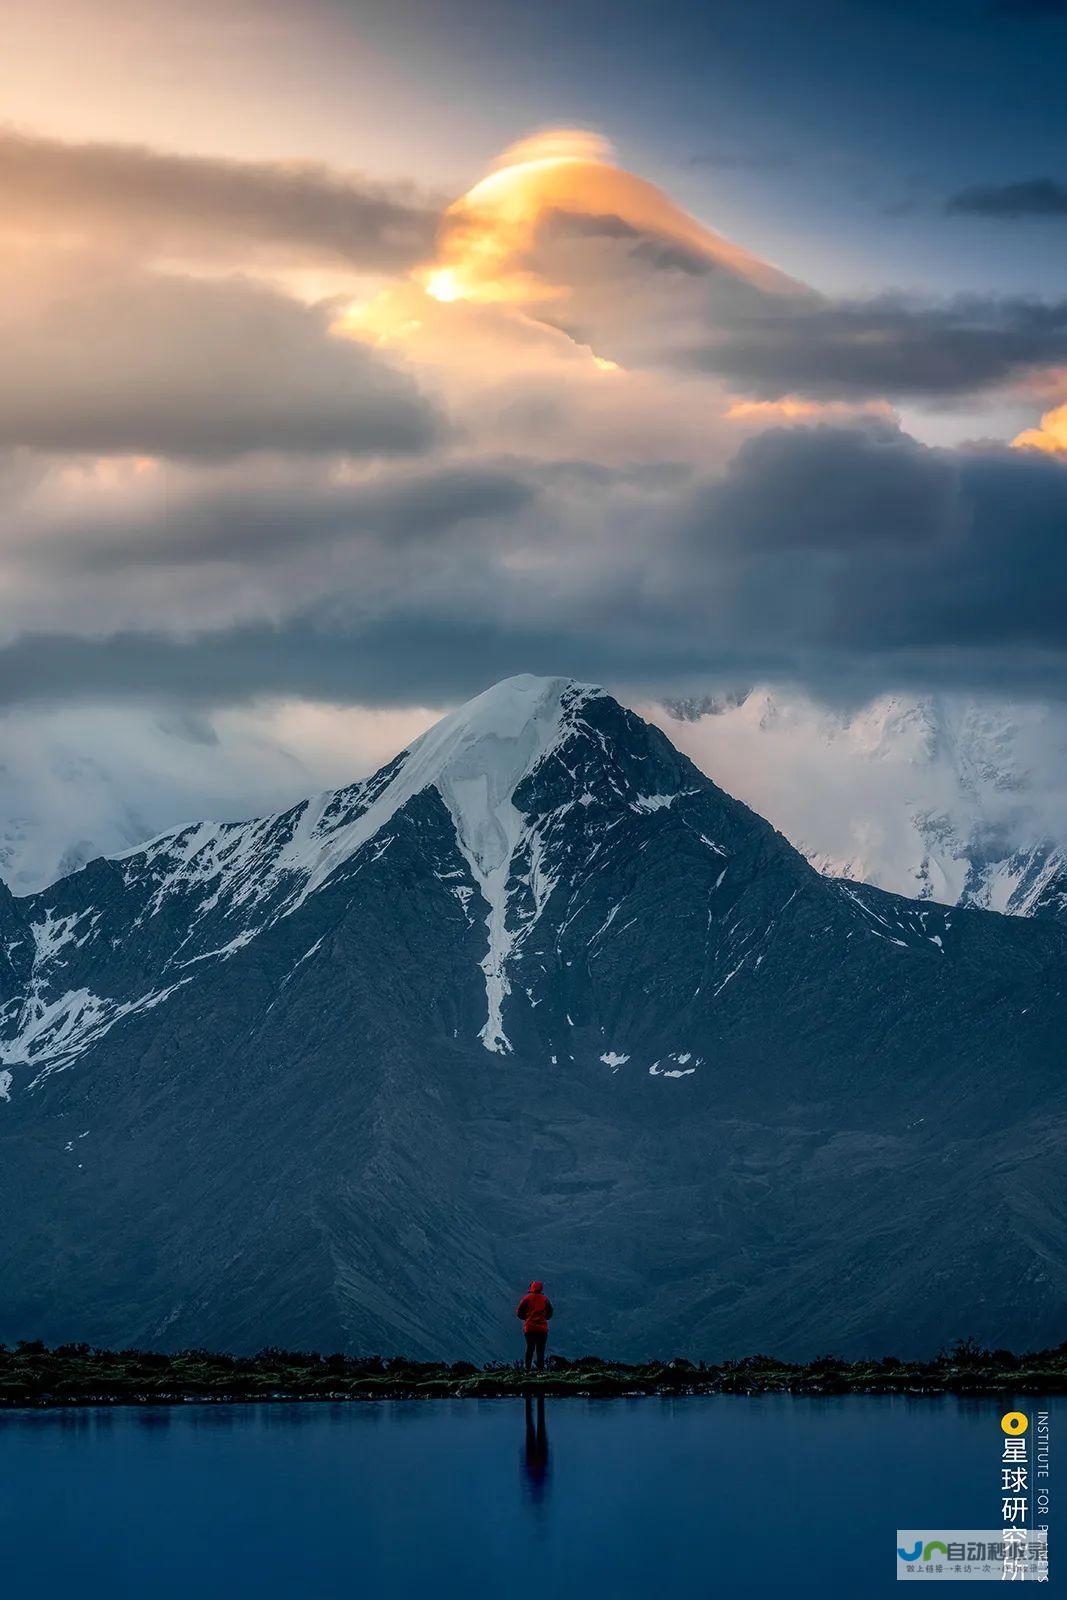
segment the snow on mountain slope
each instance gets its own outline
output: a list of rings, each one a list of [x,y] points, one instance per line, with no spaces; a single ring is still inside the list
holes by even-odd
[[[542,838],[536,822],[515,807],[514,793],[547,756],[563,749],[584,703],[604,691],[564,679],[540,679],[526,675],[503,681],[441,720],[371,779],[311,798],[279,814],[238,824],[205,822],[159,836],[99,863],[91,869],[102,881],[101,903],[62,915],[50,906],[34,912],[24,942],[31,954],[26,995],[0,1018],[15,1027],[0,1051],[0,1061],[54,1070],[68,1064],[117,1020],[159,1004],[204,965],[228,959],[281,918],[291,914],[347,864],[358,872],[365,845],[387,850],[391,818],[416,796],[434,787],[453,818],[456,842],[486,907],[487,951],[482,961],[488,1005],[482,1040],[489,1051],[509,1051],[500,1011],[509,987],[507,960],[535,924],[553,881],[542,869]],[[121,943],[126,983],[106,999],[69,981],[72,961],[97,969]],[[509,927],[507,913],[516,891],[530,893],[534,907],[519,927]],[[142,985],[137,953],[143,948],[154,981]],[[119,903],[107,878],[118,873]],[[516,856],[526,860],[514,883]]]
[[[16,894],[31,894],[100,856],[111,855],[201,816],[241,817],[275,811],[318,788],[336,787],[375,769],[433,720],[433,712],[417,708],[404,712],[326,707],[282,701],[204,716],[162,715],[136,707],[15,711],[0,714],[0,879]]]
[[[1067,825],[1063,820],[1063,795],[1067,782],[1067,715],[1060,708],[938,696],[884,695],[854,714],[836,713],[802,696],[763,687],[746,693],[686,701],[652,714],[676,744],[727,788],[772,820],[822,872],[872,883],[899,894],[1020,915],[1061,915],[1067,912]]]
[[[516,790],[549,754],[560,750],[583,703],[604,691],[559,678],[539,679],[525,674],[498,684],[434,726],[413,745],[398,785],[397,803],[431,784],[437,787],[452,816],[461,848],[489,910],[486,919],[488,947],[482,964],[486,979],[488,1014],[481,1036],[489,1051],[510,1050],[502,1020],[502,1002],[510,987],[505,967],[520,934],[507,928],[508,884],[515,856],[525,845],[531,857],[526,881],[534,898],[534,912],[521,931],[526,934],[539,915],[554,881],[541,872],[541,835],[513,803]]]

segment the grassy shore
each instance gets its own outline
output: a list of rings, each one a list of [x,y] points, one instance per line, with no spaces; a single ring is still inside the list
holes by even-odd
[[[38,1341],[23,1341],[11,1349],[0,1345],[0,1408],[96,1404],[159,1404],[193,1402],[318,1401],[541,1395],[592,1397],[788,1393],[802,1395],[982,1395],[1067,1393],[1067,1345],[1019,1357],[1005,1350],[989,1351],[965,1340],[927,1362],[905,1362],[893,1357],[851,1363],[830,1355],[801,1365],[761,1355],[713,1364],[682,1359],[630,1365],[589,1355],[572,1361],[554,1354],[544,1374],[528,1374],[512,1364],[422,1363],[399,1357],[354,1357],[267,1349],[247,1358],[194,1349],[168,1354],[137,1350],[108,1351],[77,1343],[50,1348]]]

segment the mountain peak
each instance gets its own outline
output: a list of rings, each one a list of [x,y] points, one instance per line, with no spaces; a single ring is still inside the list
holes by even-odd
[[[478,857],[486,861],[496,853],[487,840],[481,849],[478,841],[486,811],[495,812],[563,736],[575,713],[591,699],[605,695],[602,689],[561,677],[540,677],[524,674],[504,679],[441,719],[410,745],[404,764],[405,786],[413,793],[432,784],[439,788],[459,828]]]
[[[439,729],[470,728],[506,738],[532,722],[544,726],[558,721],[564,708],[585,703],[589,699],[605,695],[604,688],[562,676],[542,676],[523,672],[500,680],[450,712],[412,744],[413,751]]]
[[[438,791],[452,816],[460,845],[484,891],[490,875],[506,869],[521,823],[511,798],[521,783],[565,736],[580,708],[605,691],[561,677],[546,678],[525,674],[502,680],[439,720],[372,781],[374,796],[349,822],[324,835],[318,827],[313,831],[317,858],[308,878],[308,889],[319,887],[343,859],[368,841],[414,796],[432,787]]]

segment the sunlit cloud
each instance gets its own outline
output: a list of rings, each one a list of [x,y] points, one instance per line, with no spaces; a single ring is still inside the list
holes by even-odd
[[[1018,434],[1012,442],[1016,448],[1038,450],[1053,454],[1067,453],[1067,402],[1043,414],[1039,427],[1025,430]]]
[[[661,340],[664,322],[695,313],[710,278],[740,284],[756,294],[786,295],[800,288],[782,272],[698,222],[652,183],[617,165],[609,142],[589,130],[552,128],[511,145],[494,163],[491,171],[443,211],[432,257],[365,303],[352,302],[338,320],[338,330],[380,342],[415,343],[421,352],[454,332],[453,354],[470,363],[469,324],[435,318],[427,303],[453,313],[463,307],[493,312],[568,341],[597,373],[615,373],[629,364],[624,345]],[[664,265],[679,265],[687,279],[685,295],[659,281]],[[500,323],[504,364],[508,336]]]
[[[772,292],[793,287],[784,274],[695,220],[653,184],[615,165],[610,143],[590,131],[555,128],[535,135],[509,148],[490,173],[449,207],[442,222],[434,261],[418,275],[430,294],[440,300],[531,305],[567,297],[571,290],[565,282],[553,282],[529,264],[541,229],[552,216],[611,219],[639,235],[647,235],[682,247]]]
[[[728,420],[763,423],[768,426],[785,423],[822,421],[852,417],[858,413],[892,420],[894,416],[893,408],[888,402],[876,400],[860,404],[838,401],[819,401],[802,397],[788,395],[776,400],[739,400],[731,402],[725,414]]]
[[[26,255],[0,253],[0,338],[6,358],[0,373],[0,446],[75,454],[214,459],[264,450],[371,456],[426,453],[441,437],[443,419],[392,357],[331,337],[327,310],[305,305],[247,274],[203,277],[154,270],[82,252],[57,256],[27,250]]]

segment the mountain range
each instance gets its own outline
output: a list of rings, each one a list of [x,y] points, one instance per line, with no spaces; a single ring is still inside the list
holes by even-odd
[[[962,1333],[996,1346],[1058,1343],[1067,1310],[1063,1155],[1067,932],[1056,920],[941,905],[822,875],[766,821],[718,787],[662,734],[593,685],[525,676],[504,681],[442,720],[371,778],[248,823],[198,823],[94,861],[32,896],[0,898],[0,1337],[247,1350],[268,1344],[482,1359],[514,1352],[513,1303],[532,1276],[544,1279],[558,1308],[553,1338],[570,1353],[732,1355],[765,1348],[781,1355],[923,1353]]]
[[[819,870],[918,898],[1024,915],[1067,917],[1067,846],[1062,797],[1067,781],[1067,715],[1057,706],[949,694],[883,695],[857,709],[837,709],[792,689],[760,687],[646,706],[645,714],[714,779],[773,822]],[[213,718],[53,711],[33,717],[8,715],[0,730],[0,877],[16,895],[31,894],[100,855],[111,855],[203,814],[237,818],[253,807],[274,811],[303,795],[367,770],[433,719],[423,708],[387,717],[380,727],[365,711],[348,718],[323,709],[307,736],[308,713],[298,719],[264,707],[253,716]]]

